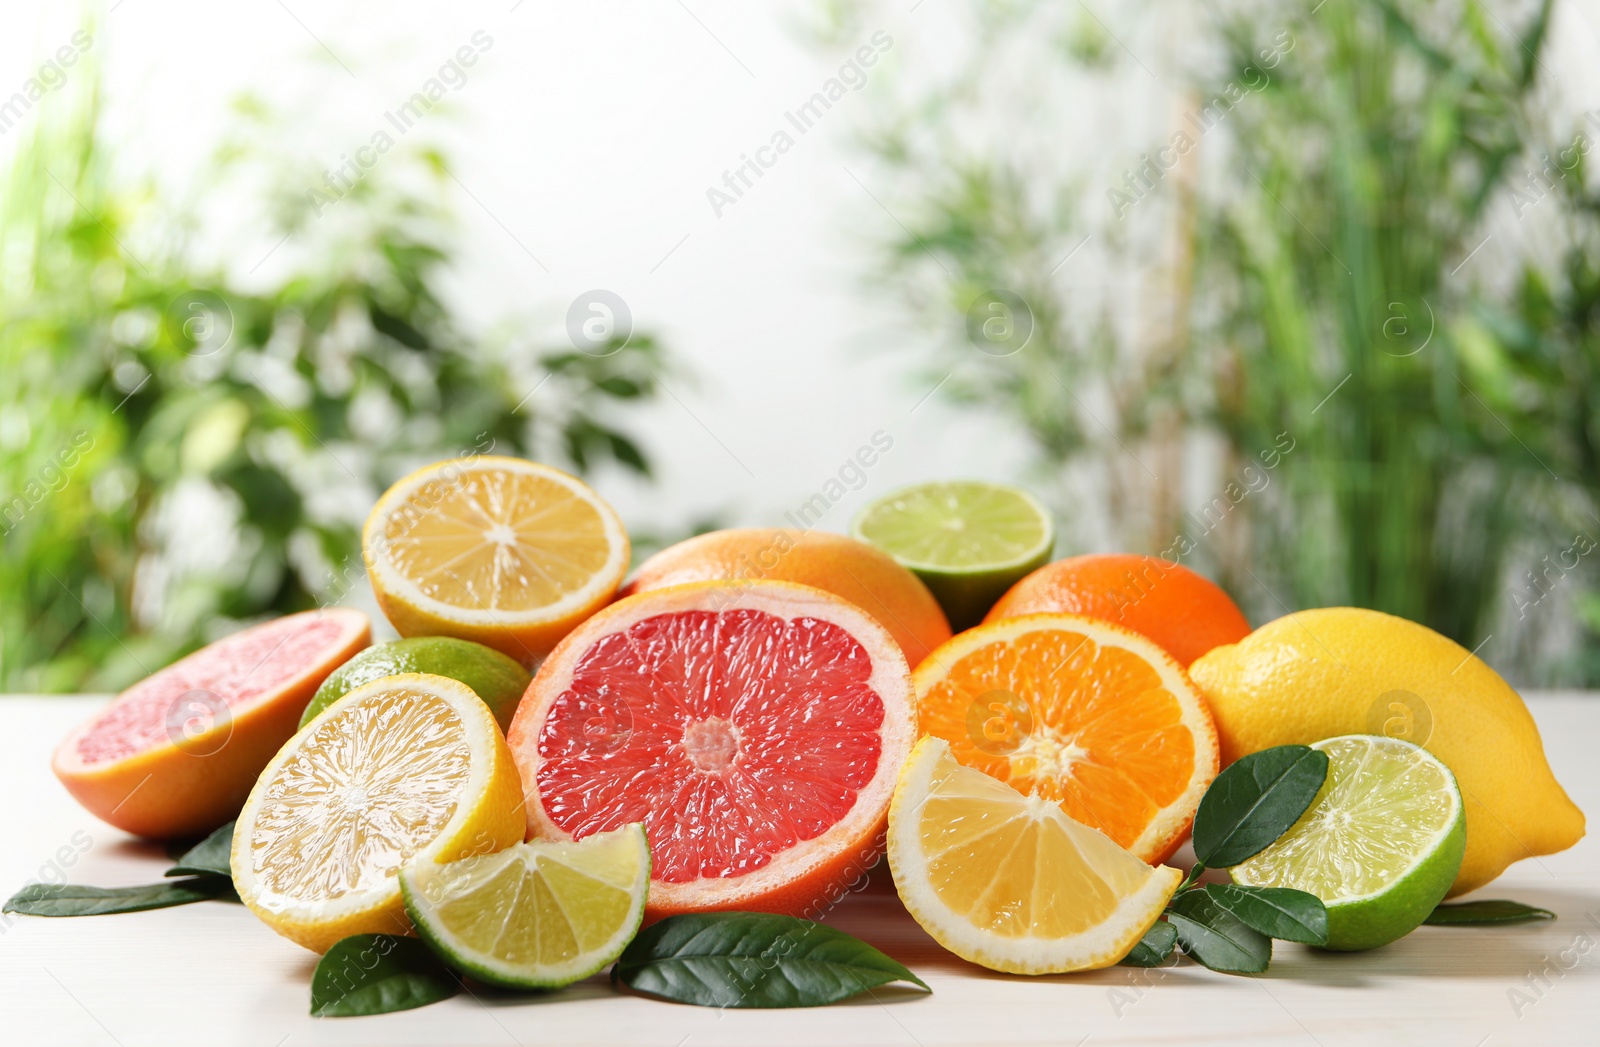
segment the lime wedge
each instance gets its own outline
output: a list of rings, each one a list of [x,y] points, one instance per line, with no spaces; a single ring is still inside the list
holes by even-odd
[[[980,481],[932,482],[890,493],[865,507],[852,523],[852,535],[881,548],[922,579],[943,608],[953,630],[959,631],[976,624],[1013,583],[1049,560],[1055,542],[1051,516],[1032,496],[1018,489]]]
[[[421,937],[449,964],[490,984],[513,989],[557,988],[592,975],[614,961],[637,932],[642,920],[651,867],[644,826],[637,823],[577,841],[535,841],[446,864],[413,863],[398,874],[406,908]]]
[[[1403,937],[1421,924],[1448,892],[1461,864],[1466,842],[1463,800],[1452,772],[1432,754],[1409,742],[1381,736],[1351,735],[1327,739],[1311,746],[1330,756],[1328,775],[1316,799],[1292,828],[1269,847],[1230,871],[1235,882],[1248,885],[1295,888],[1321,897],[1328,909],[1329,949],[1348,950],[1373,949]]]
[[[475,642],[450,637],[424,636],[402,639],[369,647],[342,665],[323,682],[304,711],[300,724],[303,728],[325,708],[359,686],[384,677],[410,673],[426,673],[450,678],[467,685],[487,704],[503,732],[508,730],[517,706],[532,677],[522,665],[505,654]]]

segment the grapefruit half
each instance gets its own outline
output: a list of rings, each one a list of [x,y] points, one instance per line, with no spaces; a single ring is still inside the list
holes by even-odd
[[[74,797],[95,816],[132,834],[155,838],[180,838],[207,834],[236,815],[263,768],[297,729],[300,715],[323,679],[370,641],[370,623],[364,614],[350,609],[327,609],[290,615],[235,633],[195,652],[139,682],[66,737],[54,754],[52,769]]]
[[[875,619],[841,597],[805,585],[765,581],[694,583],[645,592],[619,601],[578,627],[546,659],[520,705],[508,738],[524,786],[530,838],[579,839],[641,821],[646,827],[653,864],[646,919],[693,911],[756,910],[819,917],[882,853],[888,804],[917,732],[908,666],[894,638]]]

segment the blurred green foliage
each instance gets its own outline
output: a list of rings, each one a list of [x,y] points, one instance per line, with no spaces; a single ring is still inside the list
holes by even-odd
[[[238,130],[201,181],[207,196],[171,205],[152,186],[123,179],[103,133],[99,77],[91,56],[29,118],[0,190],[0,667],[0,692],[114,689],[250,619],[340,601],[364,580],[357,531],[378,492],[407,470],[440,457],[491,451],[559,461],[582,472],[607,462],[648,475],[650,459],[611,419],[615,409],[653,397],[667,360],[653,338],[639,334],[598,354],[531,346],[514,331],[485,335],[450,311],[438,288],[454,252],[446,160],[424,146],[399,147],[320,217],[305,189],[321,179],[285,160],[291,132],[258,104],[241,104]],[[264,287],[200,256],[198,225],[209,204],[236,208],[240,192],[256,192],[278,226],[269,241],[299,261]]]
[[[1083,516],[1085,482],[1103,491],[1112,528],[1123,546],[1162,553],[1180,536],[1195,540],[1193,563],[1220,578],[1259,623],[1296,607],[1354,603],[1421,621],[1486,654],[1517,679],[1544,684],[1600,681],[1600,598],[1594,597],[1600,524],[1600,195],[1586,186],[1587,153],[1600,125],[1563,114],[1546,61],[1552,6],[1364,0],[1300,10],[1250,2],[1120,11],[1114,25],[1084,25],[1081,9],[1027,0],[973,0],[960,10],[972,46],[928,83],[880,83],[861,144],[898,219],[875,245],[873,274],[940,337],[921,368],[948,396],[1002,410],[1030,434],[1068,520]],[[1100,156],[1051,145],[1051,118],[1079,112],[1153,72],[1128,46],[1155,65],[1181,102],[1170,129],[1189,133],[1193,156],[1158,171],[1127,155],[1133,181],[1108,176]],[[993,287],[1017,292],[1030,307],[1033,337],[1014,357],[974,352],[968,307]],[[1220,442],[1219,486],[1254,466],[1264,482],[1220,510],[1231,517],[1215,531],[1179,478],[1193,476],[1196,447]],[[847,43],[874,15],[831,6],[822,41]],[[1256,463],[1286,436],[1295,449],[1267,476]],[[1213,130],[1183,119],[1208,108],[1221,115]],[[1161,62],[1164,48],[1210,59]],[[1131,206],[1118,211],[1112,190],[1131,194]],[[1134,37],[1142,16],[1162,26]]]

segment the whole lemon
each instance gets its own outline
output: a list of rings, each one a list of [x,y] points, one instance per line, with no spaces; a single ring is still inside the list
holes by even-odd
[[[1189,674],[1210,703],[1215,716],[1224,766],[1249,753],[1284,744],[1308,744],[1344,734],[1379,734],[1414,742],[1434,753],[1455,774],[1464,799],[1467,832],[1465,855],[1449,896],[1459,895],[1490,882],[1515,860],[1562,851],[1584,836],[1585,818],[1551,773],[1536,725],[1521,697],[1488,665],[1455,642],[1417,623],[1376,611],[1354,608],[1324,608],[1290,614],[1259,628],[1238,643],[1215,648],[1191,664]]]

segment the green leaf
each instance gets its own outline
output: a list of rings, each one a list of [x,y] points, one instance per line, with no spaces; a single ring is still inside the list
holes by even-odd
[[[1556,915],[1551,911],[1504,899],[1493,899],[1438,905],[1423,922],[1428,925],[1439,926],[1462,926],[1484,924],[1505,924],[1554,919]]]
[[[649,389],[643,384],[633,379],[619,375],[615,375],[602,379],[595,383],[597,388],[614,397],[626,399],[643,397]]]
[[[618,462],[644,476],[651,476],[651,466],[644,452],[629,438],[617,432],[608,432],[607,436],[612,455]]]
[[[64,885],[34,884],[24,887],[5,903],[2,911],[49,917],[78,917],[133,912],[212,900],[237,900],[229,880],[214,876],[205,876],[171,882],[118,888],[104,888],[68,884]]]
[[[667,918],[640,932],[612,968],[612,978],[637,991],[682,1003],[715,1007],[764,1008],[815,1006],[849,998],[878,985],[905,980],[931,992],[928,986],[904,966],[863,942],[830,927],[794,917],[757,913],[730,912],[679,915]]]
[[[1226,868],[1239,864],[1263,850],[1286,832],[1313,802],[1327,775],[1328,755],[1301,745],[1288,745],[1267,749],[1244,757],[1229,766],[1214,781],[1200,802],[1193,828],[1193,845],[1198,860],[1210,868]]]
[[[1174,892],[1176,894],[1186,891],[1196,884],[1206,869],[1205,864],[1197,862],[1185,877]]]
[[[426,944],[415,938],[383,934],[360,934],[341,939],[320,959],[312,977],[310,1014],[321,1017],[344,1017],[377,1014],[416,1008],[454,996],[460,990],[460,982]]]
[[[234,824],[231,820],[177,858],[177,863],[163,875],[170,877],[189,875],[215,875],[231,878],[231,852]]]
[[[1142,937],[1119,963],[1124,966],[1149,968],[1163,965],[1170,957],[1177,941],[1177,931],[1171,923],[1159,919]]]
[[[1247,925],[1219,905],[1207,891],[1190,891],[1175,898],[1167,909],[1167,919],[1174,927],[1184,953],[1210,969],[1233,973],[1257,973],[1267,969],[1272,949],[1270,938]]]
[[[1288,888],[1257,887],[1232,884],[1211,884],[1204,888],[1214,902],[1251,928],[1271,938],[1315,945],[1326,945],[1328,932],[1327,911],[1323,901],[1310,893]]]

